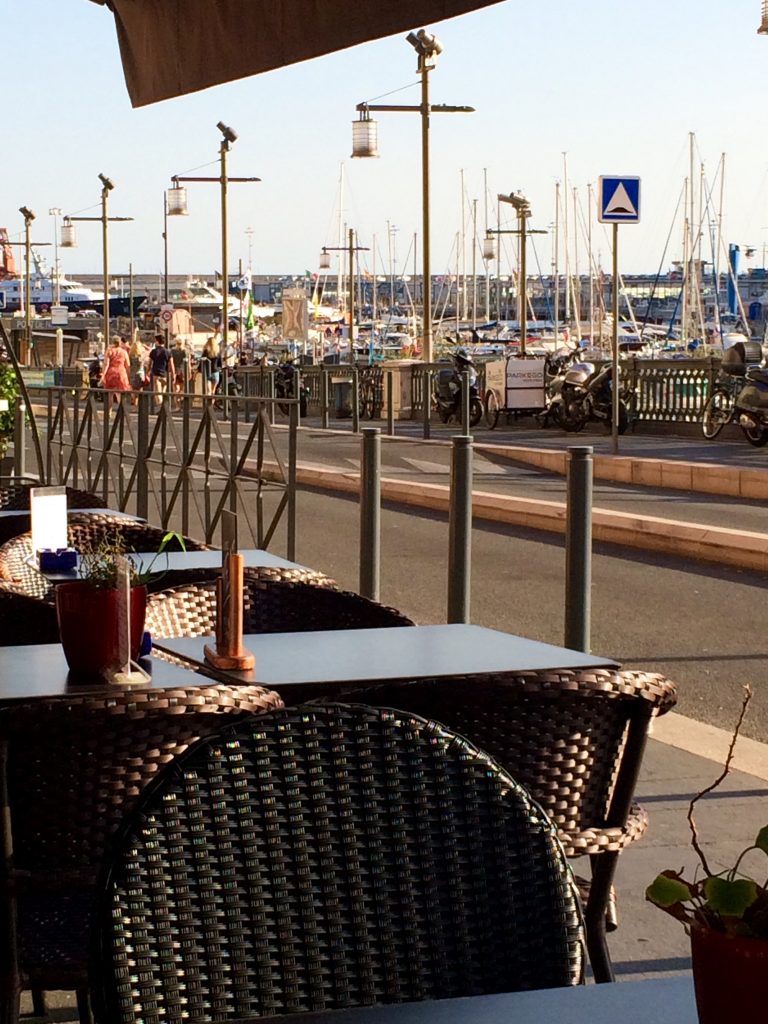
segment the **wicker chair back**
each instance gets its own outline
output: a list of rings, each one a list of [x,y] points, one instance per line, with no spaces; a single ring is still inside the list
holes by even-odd
[[[162,773],[142,797],[112,847],[106,863],[92,982],[98,999],[97,1019],[110,1024],[191,1024],[285,1013],[576,984],[582,977],[582,936],[578,901],[563,853],[546,816],[500,767],[466,741],[433,722],[369,707],[303,705],[234,726],[199,744]]]
[[[316,580],[277,579],[255,574],[249,570],[245,573],[244,594],[244,633],[300,632],[333,629],[347,629],[414,625],[413,621],[395,609],[381,605],[353,593],[318,584]],[[150,596],[146,624],[153,637],[189,637],[211,634],[215,631],[216,613],[216,586],[211,582],[169,589]]]
[[[0,821],[0,836],[5,850],[12,850],[12,884],[0,892],[4,900],[15,902],[13,915],[4,905],[0,921],[18,920],[16,933],[0,936],[6,950],[17,948],[19,984],[48,989],[87,990],[88,932],[99,864],[111,835],[144,787],[160,769],[200,737],[216,731],[223,717],[240,718],[282,707],[282,701],[276,693],[257,686],[210,685],[134,692],[117,691],[109,697],[82,697],[8,705],[0,711],[1,780],[8,811]],[[3,1021],[16,1019],[11,991],[1,985]],[[87,998],[81,998],[81,1019],[87,1019]]]

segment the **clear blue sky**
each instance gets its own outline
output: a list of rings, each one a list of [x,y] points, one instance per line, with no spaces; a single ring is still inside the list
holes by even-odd
[[[247,227],[252,226],[255,272],[316,271],[320,246],[337,244],[339,164],[345,168],[344,221],[358,230],[360,244],[371,246],[374,232],[383,261],[387,259],[386,222],[396,224],[397,257],[402,265],[421,216],[419,118],[409,114],[379,115],[380,160],[349,160],[355,104],[413,83],[395,102],[418,102],[414,53],[402,35],[134,111],[125,88],[112,17],[107,9],[83,0],[6,0],[3,4],[3,166],[0,221],[14,237],[23,227],[18,207],[26,204],[37,213],[34,236],[42,242],[53,238],[52,205],[71,213],[98,204],[100,170],[115,180],[110,212],[135,217],[134,224],[113,226],[109,256],[113,273],[161,271],[163,191],[172,175],[216,160],[221,119],[240,133],[230,155],[230,174],[260,176],[262,184],[232,186],[230,213],[231,272],[248,259]],[[554,184],[563,177],[563,151],[567,152],[569,186],[577,186],[586,212],[587,184],[602,174],[639,174],[643,181],[642,224],[621,229],[621,266],[624,271],[656,271],[688,165],[688,132],[693,130],[711,184],[722,152],[726,152],[725,240],[756,246],[759,265],[768,230],[768,38],[758,37],[760,0],[578,0],[507,0],[494,6],[431,27],[445,46],[432,77],[432,102],[473,105],[477,113],[432,117],[433,274],[448,272],[456,262],[451,249],[462,218],[460,172],[463,168],[467,200],[477,199],[479,231],[484,227],[483,168],[491,195],[521,188],[532,202],[534,227],[546,228],[554,219]],[[214,185],[190,185],[190,216],[170,221],[170,271],[211,274],[219,265],[219,195]],[[79,249],[62,252],[65,273],[97,272],[102,268],[99,226],[84,224],[79,229]],[[605,228],[594,226],[593,246],[607,268],[611,259]],[[542,267],[550,268],[550,241],[544,237],[536,243]],[[681,229],[676,227],[667,261],[681,255]],[[579,236],[581,269],[586,271],[585,240]]]

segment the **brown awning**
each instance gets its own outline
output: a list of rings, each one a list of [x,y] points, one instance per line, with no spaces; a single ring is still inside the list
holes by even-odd
[[[496,3],[500,0],[94,0],[107,5],[114,13],[126,82],[133,106],[140,106],[274,69],[401,31],[414,29]]]

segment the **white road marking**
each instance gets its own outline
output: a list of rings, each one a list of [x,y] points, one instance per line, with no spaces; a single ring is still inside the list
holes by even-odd
[[[672,712],[653,720],[651,734],[652,738],[677,748],[710,760],[723,766],[732,737],[732,732]],[[732,768],[768,782],[768,745],[740,735],[737,742],[732,763]]]

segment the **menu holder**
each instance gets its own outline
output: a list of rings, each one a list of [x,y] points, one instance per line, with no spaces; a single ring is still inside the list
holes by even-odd
[[[204,648],[205,660],[215,668],[234,670],[246,670],[253,669],[255,665],[255,656],[243,647],[243,592],[244,558],[241,553],[225,552],[223,559],[222,574],[217,581],[216,645],[206,644]]]
[[[119,668],[109,673],[108,680],[115,685],[124,686],[144,685],[151,680],[151,676],[137,663],[131,659],[131,578],[132,564],[124,555],[118,555],[115,560],[117,572],[118,653],[119,657]]]

